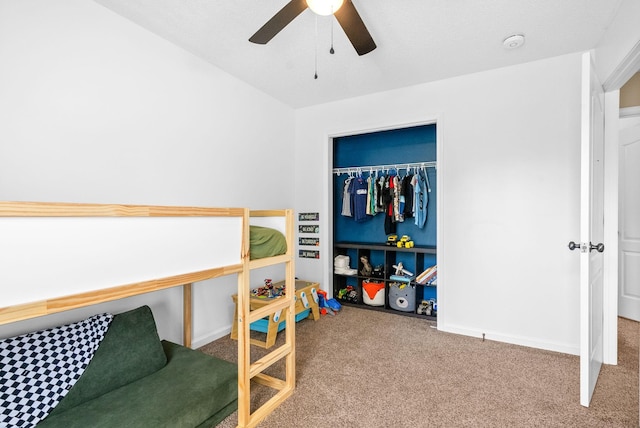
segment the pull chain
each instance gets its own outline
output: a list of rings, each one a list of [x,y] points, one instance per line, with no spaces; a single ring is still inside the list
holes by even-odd
[[[334,42],[334,30],[333,32],[334,26],[334,20],[332,15],[331,17],[331,41],[330,54],[334,54],[335,52],[333,44]]]
[[[315,19],[315,70],[314,79],[318,79],[318,27],[318,19],[316,14]]]

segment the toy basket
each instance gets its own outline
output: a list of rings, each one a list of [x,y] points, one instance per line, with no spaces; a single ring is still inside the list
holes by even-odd
[[[364,303],[371,306],[384,306],[385,302],[385,287],[384,282],[381,282],[366,280],[362,282],[363,291],[362,295]]]
[[[389,289],[389,306],[395,310],[406,312],[414,312],[416,309],[416,287],[403,282],[395,282],[390,284]]]

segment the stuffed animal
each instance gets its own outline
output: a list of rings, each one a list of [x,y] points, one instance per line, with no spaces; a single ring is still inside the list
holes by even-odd
[[[370,276],[372,275],[373,269],[369,261],[367,256],[362,256],[361,255],[360,260],[363,266],[360,272],[362,276]]]

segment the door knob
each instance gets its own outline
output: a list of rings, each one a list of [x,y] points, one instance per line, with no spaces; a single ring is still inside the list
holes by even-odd
[[[580,248],[580,244],[573,241],[572,241],[568,244],[568,248],[573,251],[574,249],[579,248]]]
[[[600,244],[595,245],[592,243],[590,243],[590,247],[589,251],[597,250],[600,254],[601,253],[603,252],[605,248],[603,243],[598,243]]]

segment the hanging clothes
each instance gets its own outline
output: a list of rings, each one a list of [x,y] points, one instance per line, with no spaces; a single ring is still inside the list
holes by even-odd
[[[394,211],[394,176],[388,176],[385,180],[384,188],[385,216],[384,228],[387,235],[394,234],[396,233],[396,225]]]
[[[403,178],[402,187],[402,195],[404,199],[404,208],[403,213],[405,219],[412,218],[414,217],[413,212],[414,191],[414,187],[412,183],[414,175],[412,174],[408,174]]]
[[[352,204],[351,199],[351,195],[349,191],[350,185],[353,177],[348,177],[345,181],[343,188],[343,192],[342,205],[341,215],[347,217],[352,217],[351,206]]]
[[[414,210],[415,214],[414,219],[414,224],[420,228],[423,228],[426,223],[427,219],[428,195],[428,180],[426,176],[426,171],[422,170],[417,175],[416,185],[414,189],[415,197],[415,205]]]
[[[404,206],[404,202],[401,193],[402,193],[401,184],[401,180],[397,175],[393,177],[393,188],[394,190],[393,195],[394,199],[393,202],[394,214],[394,218],[396,222],[403,222],[404,220],[403,212]]]
[[[375,177],[372,172],[368,179],[369,188],[368,189],[369,194],[368,195],[368,214],[374,217],[377,213],[376,207],[377,193],[377,172]]]
[[[366,214],[368,215],[372,215],[371,212],[371,197],[372,199],[371,184],[372,179],[371,174],[367,179],[367,186],[366,207]]]
[[[386,211],[385,194],[385,183],[387,178],[385,175],[381,175],[376,182],[376,189],[377,193],[376,202],[376,212],[380,213],[384,213]]]
[[[352,209],[353,217],[356,222],[360,222],[369,219],[366,212],[367,208],[367,202],[368,188],[367,181],[360,176],[351,181],[351,188],[350,192],[352,196],[352,202],[353,200]]]

